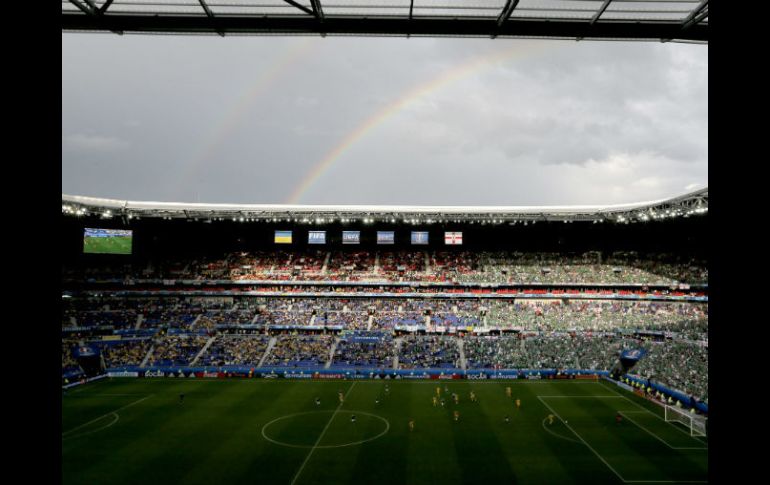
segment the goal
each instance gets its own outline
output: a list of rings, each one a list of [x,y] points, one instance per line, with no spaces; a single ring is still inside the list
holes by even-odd
[[[706,424],[707,418],[701,415],[695,414],[673,406],[665,405],[665,422],[678,422],[688,428],[691,436],[706,436]]]

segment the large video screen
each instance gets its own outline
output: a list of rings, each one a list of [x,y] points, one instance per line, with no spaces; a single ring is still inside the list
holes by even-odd
[[[132,230],[91,228],[84,228],[84,235],[83,252],[90,254],[132,254]]]

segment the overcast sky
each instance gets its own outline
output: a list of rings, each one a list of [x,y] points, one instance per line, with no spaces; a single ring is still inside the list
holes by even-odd
[[[480,39],[156,36],[85,34],[62,34],[62,193],[134,200],[197,202],[336,204],[510,205],[610,204],[654,200],[708,186],[708,46],[681,44]]]

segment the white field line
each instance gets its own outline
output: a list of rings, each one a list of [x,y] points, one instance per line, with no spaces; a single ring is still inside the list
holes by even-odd
[[[614,390],[605,386],[604,387],[611,392],[625,399],[636,406],[644,411],[649,413],[661,420],[669,424],[675,429],[692,438],[701,443],[706,444],[705,442],[698,438],[683,430],[677,426],[673,424],[669,423],[662,417],[653,412]]]
[[[546,427],[545,422],[547,418],[547,417],[543,419],[542,424],[544,430],[553,435],[559,438],[579,444],[583,444],[581,442],[561,435],[551,430]]]
[[[584,440],[579,434],[562,419],[554,409],[550,407],[542,397],[537,396],[540,401],[555,415],[562,421],[567,428],[571,430],[580,441],[584,444],[622,481],[627,482],[605,459]]]
[[[112,421],[106,425],[100,427],[92,430],[81,433],[71,434],[66,435],[68,436],[62,436],[62,440],[65,440],[84,436],[95,433],[110,427],[116,423],[117,423],[120,418],[119,414],[114,412],[111,413],[114,417],[113,421]]]
[[[622,415],[637,426],[651,435],[666,445],[670,448],[676,450],[707,450],[707,447],[677,447],[670,444],[666,441],[654,433],[631,418],[621,411],[617,412]],[[641,412],[638,413],[641,414]]]
[[[109,412],[90,421],[62,433],[63,438],[66,435],[84,427],[117,412],[139,403],[147,399],[152,396],[152,394],[133,402],[113,411]]]
[[[309,459],[310,458],[325,434],[334,418],[337,413],[342,406],[344,401],[352,390],[356,383],[357,382],[353,382],[353,383],[346,393],[343,398],[343,402],[340,402],[320,435],[300,467],[291,483],[291,485],[295,484],[297,480]]]

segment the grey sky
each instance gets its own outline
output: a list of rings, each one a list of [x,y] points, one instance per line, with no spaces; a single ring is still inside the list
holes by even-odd
[[[468,39],[381,38],[213,37],[62,34],[62,193],[126,199],[193,202],[284,203],[309,179],[297,202],[327,204],[535,205],[624,203],[663,198],[708,185],[708,46],[681,44]]]

